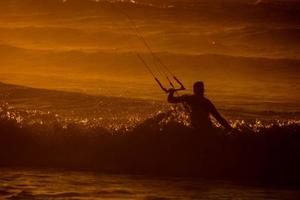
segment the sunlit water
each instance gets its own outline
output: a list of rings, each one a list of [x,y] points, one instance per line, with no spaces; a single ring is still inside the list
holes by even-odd
[[[186,86],[191,91],[193,82],[200,79],[205,82],[207,95],[215,101],[227,106],[242,103],[240,107],[248,105],[253,109],[258,106],[269,110],[280,109],[284,111],[293,110],[292,106],[298,106],[300,90],[299,75],[299,23],[298,16],[299,4],[283,1],[263,1],[254,5],[256,1],[226,1],[228,5],[222,1],[174,0],[163,1],[149,0],[115,0],[107,1],[75,0],[61,1],[45,0],[41,3],[26,0],[2,1],[0,9],[0,55],[0,81],[34,87],[81,92],[98,95],[165,100],[165,96],[134,52],[139,52],[156,76],[161,80],[165,87],[170,87],[162,68],[153,58],[143,42],[137,36],[133,24],[157,56]],[[128,15],[133,21],[128,20],[124,15]]]
[[[0,40],[0,81],[21,85],[67,91],[76,91],[82,94],[24,88],[0,84],[0,116],[3,127],[10,127],[11,121],[16,122],[21,131],[29,129],[36,135],[53,133],[56,140],[57,126],[65,133],[77,132],[81,128],[88,130],[98,127],[119,133],[129,130],[162,113],[173,111],[161,121],[166,124],[173,120],[188,125],[186,114],[176,107],[171,107],[165,102],[165,95],[155,83],[145,68],[132,51],[140,52],[165,86],[169,87],[165,77],[161,76],[153,63],[150,53],[132,31],[131,23],[111,4],[104,5],[106,1],[69,1],[44,1],[40,4],[33,5],[31,1],[20,0],[22,7],[6,6],[4,1],[0,1]],[[237,130],[249,129],[255,132],[275,125],[283,128],[291,124],[299,124],[300,115],[299,26],[297,19],[297,4],[271,3],[284,1],[252,1],[244,7],[237,6],[234,11],[214,3],[208,4],[201,1],[143,1],[137,0],[127,4],[116,4],[124,11],[128,13],[140,32],[156,54],[184,83],[191,93],[193,81],[202,80],[206,83],[206,94]],[[179,199],[210,199],[259,200],[300,199],[299,188],[276,188],[241,185],[232,182],[158,178],[151,178],[143,176],[105,175],[90,173],[50,170],[46,171],[28,170],[0,169],[0,199],[22,200],[35,199],[132,199],[158,200]],[[70,124],[75,124],[80,127],[74,131]],[[260,2],[270,2],[270,7],[264,4],[260,7]],[[68,9],[80,11],[75,14]],[[14,141],[20,141],[17,135]],[[151,127],[146,123],[146,130]]]
[[[217,200],[227,200],[231,199],[238,200],[297,200],[300,196],[300,192],[299,188],[277,188],[262,186],[253,186],[223,181],[194,180],[178,178],[154,178],[142,176],[110,175],[105,175],[93,173],[78,172],[49,170],[36,170],[2,169],[0,173],[0,199],[11,200],[45,200],[58,199],[65,200],[69,199],[92,200],[97,200],[108,199],[112,200],[125,199],[148,200],[171,200],[178,199],[187,200],[191,199],[198,200],[206,200],[210,199]]]

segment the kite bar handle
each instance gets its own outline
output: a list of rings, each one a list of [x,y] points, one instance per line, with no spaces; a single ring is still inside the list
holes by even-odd
[[[179,89],[184,90],[186,89],[181,81],[175,76],[173,76],[174,80],[182,87]]]
[[[158,79],[159,78],[154,78],[155,80],[163,91],[166,93],[169,93],[169,90],[165,88],[162,84]],[[176,90],[176,88],[172,88],[172,90],[176,92],[177,91],[185,90],[184,86],[181,84],[181,88],[177,88]]]
[[[159,80],[155,77],[154,80],[155,78],[155,80],[163,91],[167,93],[168,93],[168,90],[163,86]]]

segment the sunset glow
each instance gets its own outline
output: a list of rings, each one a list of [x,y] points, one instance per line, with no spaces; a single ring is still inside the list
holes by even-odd
[[[278,199],[299,197],[300,192],[292,186],[281,190],[265,188],[264,184],[289,186],[300,184],[299,159],[300,135],[300,2],[296,0],[9,0],[0,2],[0,199],[180,199]],[[226,180],[254,183],[258,187],[250,187]]]

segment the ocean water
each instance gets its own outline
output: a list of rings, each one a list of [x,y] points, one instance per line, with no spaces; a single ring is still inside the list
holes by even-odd
[[[130,99],[113,97],[93,96],[85,94],[38,89],[2,84],[2,94],[9,92],[10,99],[4,102],[0,108],[0,167],[22,167],[59,168],[94,171],[104,173],[141,174],[190,177],[248,181],[265,184],[298,185],[300,178],[299,163],[300,131],[299,113],[295,112],[292,117],[290,113],[243,111],[221,110],[230,121],[235,130],[231,132],[226,132],[216,123],[214,129],[197,131],[191,128],[188,115],[181,106],[170,106],[162,102],[137,99]]]
[[[194,81],[201,80],[205,82],[207,95],[215,102],[229,107],[233,104],[253,105],[251,109],[263,106],[265,110],[272,111],[276,108],[282,111],[297,110],[300,91],[299,84],[299,35],[299,1],[264,1],[255,3],[256,1],[172,1],[106,1],[76,0],[64,1],[56,0],[38,1],[16,1],[1,1],[0,40],[0,78],[2,82],[41,88],[79,92],[97,95],[164,100],[165,96],[158,87],[145,67],[134,53],[139,53],[166,87],[170,87],[161,67],[152,57],[149,51],[133,29],[137,30],[146,41],[152,50],[185,85],[190,93]]]
[[[299,21],[300,5],[298,1],[241,1],[237,0],[219,1],[172,1],[138,0],[134,1],[42,0],[0,1],[0,187],[0,199],[161,199],[299,199],[299,189],[287,185],[299,185],[300,175],[300,137],[300,68]],[[165,96],[134,53],[139,52],[165,87],[169,86],[163,71],[131,28],[136,28],[154,52],[186,86],[187,90],[179,94],[191,93],[192,84],[197,80],[204,80],[206,88],[206,94],[237,131],[226,133],[216,124],[216,130],[209,132],[196,132],[190,128],[188,115],[181,107],[167,104]],[[239,184],[235,180],[249,181],[263,184],[258,186]],[[167,175],[173,177],[194,177],[196,181],[189,178],[152,178]],[[284,188],[262,186],[266,183],[284,185]],[[40,169],[49,168],[53,170],[30,170],[31,166]],[[126,175],[108,175],[113,173],[130,174]],[[221,179],[234,181],[215,181]],[[210,180],[201,180],[204,176]]]
[[[249,185],[245,184],[239,184],[227,181],[219,181],[197,180],[177,178],[166,178],[126,175],[109,175],[85,172],[78,172],[58,170],[2,169],[0,173],[0,198],[4,200],[8,199],[18,200],[45,199],[49,200],[54,199],[71,199],[94,200],[110,199],[112,200],[125,199],[148,200],[171,200],[175,199],[196,200],[206,199],[222,200],[231,199],[250,200],[254,199],[259,200],[297,200],[300,196],[299,188],[296,187],[288,188]]]

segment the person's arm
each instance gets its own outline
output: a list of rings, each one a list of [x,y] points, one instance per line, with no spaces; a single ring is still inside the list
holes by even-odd
[[[185,96],[181,96],[177,97],[174,96],[175,90],[170,89],[169,92],[168,97],[167,99],[169,103],[183,103],[185,100],[186,99]]]
[[[223,118],[214,105],[209,101],[210,105],[210,112],[217,121],[224,127],[228,130],[231,130],[232,128],[230,124]]]

